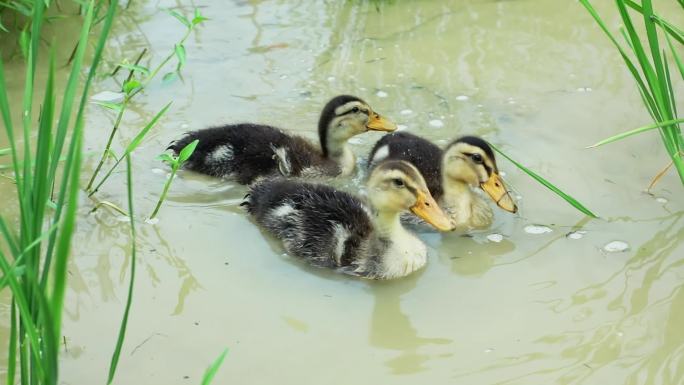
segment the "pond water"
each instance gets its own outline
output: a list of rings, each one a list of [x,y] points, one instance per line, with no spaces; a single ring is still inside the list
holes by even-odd
[[[652,196],[642,192],[653,176],[669,162],[655,132],[590,151],[584,147],[612,134],[650,123],[635,87],[613,47],[578,2],[473,0],[392,2],[376,6],[362,1],[305,1],[205,0],[197,4],[211,20],[189,38],[183,81],[153,83],[133,105],[115,142],[117,153],[164,104],[173,101],[171,109],[134,155],[136,211],[139,218],[138,269],[133,308],[115,383],[197,384],[206,366],[226,347],[231,350],[216,378],[216,384],[421,384],[681,384],[684,379],[684,197],[679,179],[671,173],[658,184]],[[154,157],[184,131],[230,122],[252,121],[279,125],[313,139],[320,109],[329,98],[341,92],[358,95],[406,129],[443,144],[461,134],[479,134],[575,196],[603,218],[589,220],[505,160],[498,162],[519,199],[519,215],[498,212],[494,228],[471,237],[452,234],[421,233],[431,252],[426,270],[393,282],[369,282],[310,268],[284,254],[281,245],[252,224],[239,206],[245,187],[181,171],[155,225],[141,222],[152,210],[169,170]],[[88,215],[93,203],[83,195],[69,276],[64,332],[62,384],[104,383],[126,297],[130,252],[127,223],[105,208]],[[153,2],[137,1],[120,17],[109,44],[108,62],[134,58],[143,47],[151,47],[152,64],[157,62],[183,34],[181,25],[161,9],[171,7],[189,14],[191,7],[166,0]],[[95,105],[88,113],[84,183],[91,174],[114,117]],[[125,206],[125,173],[117,173],[100,191],[99,198]],[[380,134],[372,132],[354,139],[354,151],[362,161]],[[660,1],[657,6],[679,26],[684,20],[677,2]],[[611,2],[597,2],[612,28],[619,24]],[[362,172],[340,184],[355,191],[364,181]],[[7,298],[4,294],[0,336],[7,339]],[[93,91],[117,90],[113,80],[100,78]],[[9,194],[13,186],[0,178],[0,194]],[[21,82],[16,80],[8,90],[19,98]]]

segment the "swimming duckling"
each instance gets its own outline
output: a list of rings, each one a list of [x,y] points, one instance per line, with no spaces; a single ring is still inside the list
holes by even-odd
[[[275,127],[251,123],[233,124],[190,132],[167,148],[177,154],[188,144],[199,138],[199,142],[193,154],[185,164],[185,168],[205,174],[218,177],[230,177],[242,184],[250,184],[258,177],[280,173],[289,176],[301,176],[305,177],[347,175],[351,173],[355,166],[355,156],[347,144],[348,139],[369,130],[384,131],[393,131],[396,127],[392,122],[373,111],[369,105],[358,97],[346,95],[340,95],[329,101],[323,109],[320,117],[318,129],[320,141],[320,148],[300,136],[288,134]]]
[[[400,223],[400,214],[408,210],[441,231],[451,230],[452,224],[433,199],[419,171],[408,162],[389,160],[377,165],[372,171],[367,182],[369,206],[359,198],[326,185],[308,183],[282,178],[261,180],[253,185],[243,204],[256,222],[282,241],[286,252],[303,259],[314,266],[337,269],[342,272],[371,279],[389,279],[403,277],[423,267],[427,260],[427,247],[414,235],[406,230]]]
[[[460,231],[485,228],[491,225],[493,218],[493,213],[489,205],[469,187],[480,187],[503,209],[513,213],[517,212],[517,207],[507,190],[498,172],[494,154],[490,146],[483,139],[472,136],[464,136],[453,141],[443,150],[425,139],[409,133],[401,132],[384,136],[376,143],[369,156],[371,165],[386,159],[396,159],[408,161],[420,170],[430,191],[440,205],[450,216],[455,225],[455,229]]]

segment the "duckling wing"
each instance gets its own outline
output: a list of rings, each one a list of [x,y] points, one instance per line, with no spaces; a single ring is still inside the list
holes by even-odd
[[[287,252],[303,259],[315,266],[333,268],[353,265],[356,259],[363,257],[369,248],[369,240],[373,231],[373,227],[368,208],[357,198],[349,194],[324,185],[299,182],[282,178],[261,181],[252,186],[245,204],[249,213],[257,223],[282,241]]]
[[[435,199],[439,199],[443,194],[441,170],[441,164],[442,150],[436,145],[425,139],[409,133],[403,132],[396,132],[384,136],[375,144],[369,155],[368,165],[370,167],[385,159],[391,159],[402,160],[410,162],[420,171],[426,182],[428,188]]]
[[[172,143],[168,148],[177,154],[188,144],[197,139],[199,142],[193,154],[185,165],[186,169],[217,177],[230,177],[242,184],[252,183],[258,177],[276,174],[279,172],[279,165],[274,153],[274,149],[281,149],[286,152],[292,163],[293,173],[298,172],[307,159],[314,159],[321,156],[320,151],[311,143],[300,137],[288,135],[279,129],[271,126],[244,123],[209,128],[190,132],[180,139]]]

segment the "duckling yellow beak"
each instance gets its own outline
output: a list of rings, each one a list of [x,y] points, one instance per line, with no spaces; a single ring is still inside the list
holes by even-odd
[[[390,120],[372,111],[371,110],[369,117],[368,122],[365,127],[369,130],[382,131],[390,132],[396,130],[396,124]]]
[[[418,193],[416,202],[410,209],[413,213],[440,231],[451,231],[455,226],[438,205],[434,199],[430,194],[419,191]]]
[[[480,187],[496,202],[499,207],[512,213],[517,213],[517,207],[505,186],[502,179],[498,173],[494,172],[488,180],[487,182],[481,183]]]

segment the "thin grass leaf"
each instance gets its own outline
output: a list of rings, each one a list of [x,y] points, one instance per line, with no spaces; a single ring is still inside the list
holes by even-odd
[[[38,329],[34,322],[27,298],[24,293],[24,289],[19,283],[15,276],[10,273],[10,266],[4,253],[0,249],[0,268],[4,275],[8,277],[8,283],[19,310],[19,318],[22,326],[21,328],[28,338],[29,345],[34,356],[39,354],[40,350],[40,337],[38,333]],[[45,379],[45,371],[42,360],[38,357],[34,364],[39,376]]]
[[[121,63],[117,65],[119,66],[118,67],[126,69],[130,70],[128,71],[138,72],[144,75],[148,75],[150,74],[150,70],[146,67],[139,65],[132,64],[126,63]]]
[[[123,104],[121,103],[115,103],[100,101],[92,101],[91,103],[101,106],[105,108],[116,112],[120,112],[123,108]]]
[[[215,375],[222,364],[228,352],[228,349],[225,349],[219,356],[207,369],[204,374],[201,385],[209,385],[212,381]]]
[[[82,118],[87,102],[89,88],[91,84],[101,60],[103,50],[112,27],[118,4],[118,0],[111,0],[109,6],[104,23],[101,30],[99,39],[97,43],[89,71],[82,92],[79,108],[76,117],[77,121]],[[67,187],[68,179],[63,177],[57,201],[57,209],[54,214],[53,219],[53,223],[58,223],[61,219],[62,209],[64,206],[67,196]],[[56,238],[53,234],[49,241],[41,279],[41,287],[44,289],[46,285],[52,257],[52,253],[56,243]],[[74,152],[77,151],[75,142],[72,138],[65,165],[65,169],[69,169],[70,165],[73,160]]]
[[[194,141],[185,146],[180,152],[178,157],[178,161],[179,165],[180,166],[188,160],[194,152],[199,142],[199,140],[194,140]]]
[[[587,147],[585,148],[593,148],[597,147],[613,142],[618,141],[631,136],[644,132],[663,127],[669,126],[675,124],[684,123],[684,118],[676,119],[663,122],[656,123],[649,125],[641,127],[628,131],[612,136]]]
[[[185,64],[186,60],[186,52],[185,48],[183,44],[176,44],[174,47],[175,53],[178,59],[177,71],[180,71]]]
[[[9,336],[7,370],[7,385],[14,385],[15,383],[16,364],[17,360],[16,354],[17,350],[17,339],[18,341],[17,331],[18,327],[17,322],[16,305],[14,299],[12,299],[10,307],[11,310],[10,315],[10,327]]]
[[[153,118],[136,136],[128,145],[124,151],[122,157],[118,159],[92,191],[88,194],[91,196],[99,190],[99,189],[111,175],[118,166],[123,159],[124,158],[137,148],[149,131],[166,112],[172,103],[173,102],[169,102],[165,107],[156,114]]]
[[[652,19],[664,30],[668,33],[674,38],[682,44],[684,44],[684,32],[658,15],[653,13]],[[643,14],[643,10],[642,6],[638,4],[631,0],[622,0],[626,5],[638,12]]]
[[[562,191],[557,187],[551,183],[528,168],[519,163],[500,150],[499,148],[490,143],[489,143],[492,148],[501,155],[512,163],[521,170],[541,184],[559,196],[579,211],[593,218],[597,218],[599,217],[573,197]]]
[[[130,154],[126,154],[127,193],[128,197],[128,212],[130,223],[131,251],[130,276],[128,292],[126,304],[114,352],[111,359],[108,377],[107,384],[111,384],[115,376],[126,332],[130,310],[133,298],[135,278],[136,266],[137,261],[136,256],[136,235],[133,198],[132,169]]]
[[[672,44],[670,39],[666,37],[666,39],[669,47],[671,51],[678,69],[683,80],[684,80],[684,63],[681,58]]]
[[[178,20],[189,29],[193,27],[190,21],[184,16],[177,12],[173,10],[170,9],[166,11]]]

